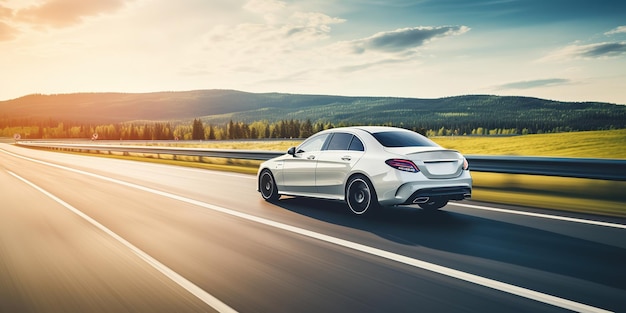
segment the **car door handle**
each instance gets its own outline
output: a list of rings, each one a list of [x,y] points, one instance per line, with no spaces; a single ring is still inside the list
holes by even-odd
[[[346,161],[350,161],[351,160],[351,156],[345,156],[341,158],[341,160]]]
[[[307,157],[308,160],[312,160],[316,158],[315,157],[314,155],[311,155]]]

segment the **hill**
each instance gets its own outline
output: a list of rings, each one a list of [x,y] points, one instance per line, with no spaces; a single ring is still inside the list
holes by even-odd
[[[119,123],[137,120],[164,121],[191,119],[199,117],[240,114],[248,117],[258,115],[254,112],[265,112],[276,109],[294,111],[337,103],[350,104],[359,98],[331,96],[298,95],[271,93],[263,93],[259,94],[230,90],[198,90],[196,91],[141,93],[86,93],[47,95],[34,94],[7,101],[0,101],[0,119],[30,119],[34,120],[43,119],[52,119],[62,121],[106,123]],[[264,114],[272,117],[272,112]]]
[[[222,124],[232,120],[249,123],[262,120],[273,122],[280,120],[310,120],[314,122],[330,122],[336,124],[384,124],[403,125],[428,129],[458,129],[462,135],[478,128],[522,129],[556,131],[609,129],[614,128],[626,128],[626,106],[606,103],[590,102],[563,102],[527,97],[473,95],[431,99],[380,97],[357,97],[271,93],[251,93],[232,90],[197,90],[182,92],[129,93],[86,93],[47,95],[31,95],[7,101],[0,101],[0,127],[36,125],[44,121],[96,124],[121,123],[136,121],[161,121],[189,123],[190,119],[201,118],[205,123]]]

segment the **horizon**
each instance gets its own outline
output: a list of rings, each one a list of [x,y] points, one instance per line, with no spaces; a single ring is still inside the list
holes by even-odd
[[[460,0],[432,1],[336,1],[218,0],[214,1],[186,0],[174,3],[161,0],[124,0],[76,5],[70,0],[5,0],[0,3],[0,66],[4,69],[0,79],[0,101],[7,101],[34,94],[186,92],[197,90],[235,90],[244,92],[432,99],[470,95],[529,97],[565,102],[601,102],[626,105],[626,94],[621,91],[626,84],[626,24],[623,20],[626,1],[597,1],[537,0],[497,2],[482,0],[470,2]]]
[[[386,96],[368,95],[370,96],[354,95],[324,94],[307,93],[307,94],[300,93],[278,92],[274,91],[262,92],[264,91],[254,92],[242,90],[230,89],[195,89],[191,90],[167,90],[157,91],[135,92],[126,92],[108,91],[94,92],[86,91],[82,92],[60,93],[53,93],[49,94],[39,93],[34,93],[6,100],[0,100],[0,102],[8,102],[30,96],[54,96],[88,94],[133,94],[140,95],[144,94],[169,93],[181,93],[203,91],[230,91],[254,94],[278,94],[302,96],[323,96],[352,98],[356,97],[377,98],[398,98],[422,100],[435,100],[447,98],[451,98],[477,96],[515,97],[526,98],[533,98],[550,101],[566,103],[603,103],[613,105],[622,105],[626,106],[626,103],[616,103],[600,101],[567,101],[530,96],[510,95],[482,94],[467,94],[450,96],[446,96],[429,98]]]

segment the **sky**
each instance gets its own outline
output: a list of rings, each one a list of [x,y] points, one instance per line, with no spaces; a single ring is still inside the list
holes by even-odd
[[[54,94],[84,92],[123,92],[134,93],[207,89],[232,89],[251,92],[276,92],[300,94],[434,98],[475,94],[528,96],[563,101],[597,101],[626,104],[626,0],[285,0],[0,0],[0,100],[8,100],[31,94]]]

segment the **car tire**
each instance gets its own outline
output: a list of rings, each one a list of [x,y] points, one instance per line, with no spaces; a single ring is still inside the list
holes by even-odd
[[[264,200],[271,202],[278,200],[280,196],[276,185],[275,180],[270,170],[264,169],[259,176],[259,190]]]
[[[358,215],[371,214],[378,209],[379,206],[375,190],[369,179],[362,175],[358,175],[351,178],[346,185],[345,198],[346,202],[352,213]]]
[[[430,200],[424,203],[417,204],[422,208],[422,209],[430,211],[434,211],[444,207],[448,202],[448,200],[444,199],[430,199]]]

